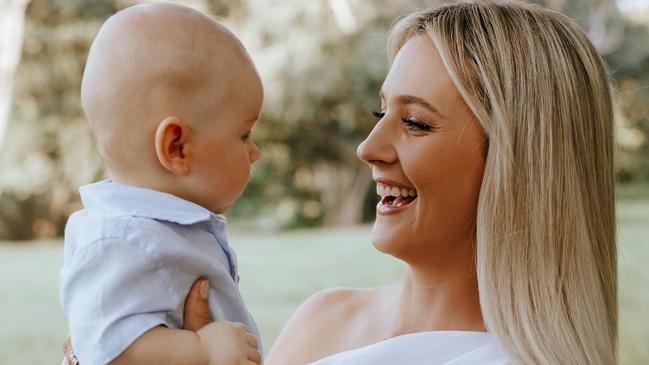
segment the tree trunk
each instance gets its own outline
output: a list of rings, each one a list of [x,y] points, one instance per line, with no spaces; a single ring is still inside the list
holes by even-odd
[[[369,169],[359,164],[348,166],[334,164],[322,163],[314,169],[315,180],[317,185],[321,191],[321,199],[324,211],[324,225],[331,226],[335,226],[350,225],[360,223],[362,216],[363,206],[369,185],[370,177]]]
[[[19,62],[22,48],[25,8],[30,0],[0,0],[0,148],[2,147],[4,136],[8,122],[11,105],[11,100],[15,70]]]

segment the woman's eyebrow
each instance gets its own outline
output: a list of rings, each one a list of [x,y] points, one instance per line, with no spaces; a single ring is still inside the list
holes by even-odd
[[[426,109],[441,118],[446,119],[446,117],[439,110],[439,109],[432,105],[422,98],[416,96],[410,95],[397,95],[397,101],[401,104],[409,105],[410,104],[414,104],[422,107]],[[380,97],[385,100],[384,94],[382,90],[379,93]]]
[[[426,109],[441,118],[447,119],[438,109],[423,99],[419,97],[411,95],[398,95],[397,100],[402,104],[414,104],[422,107]]]

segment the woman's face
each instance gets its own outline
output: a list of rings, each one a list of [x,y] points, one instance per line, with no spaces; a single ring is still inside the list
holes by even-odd
[[[398,53],[381,89],[381,112],[377,114],[378,122],[368,137],[358,147],[357,155],[371,167],[373,178],[377,183],[377,192],[381,197],[372,233],[374,245],[380,250],[409,262],[425,260],[448,259],[450,254],[457,253],[466,256],[468,250],[472,251],[469,238],[474,231],[478,197],[484,169],[484,151],[481,130],[472,113],[455,88],[432,41],[425,35],[419,35],[409,40]]]

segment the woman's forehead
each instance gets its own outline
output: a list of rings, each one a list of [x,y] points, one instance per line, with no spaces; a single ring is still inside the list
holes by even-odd
[[[385,100],[402,98],[403,94],[420,98],[432,105],[439,106],[443,109],[445,105],[455,105],[459,95],[452,81],[434,44],[427,35],[423,34],[414,37],[407,41],[397,54],[382,87],[382,93]]]

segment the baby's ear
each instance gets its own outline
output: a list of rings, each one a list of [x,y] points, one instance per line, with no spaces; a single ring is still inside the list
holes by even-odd
[[[186,176],[189,172],[189,161],[185,152],[185,145],[189,136],[190,131],[186,123],[177,117],[171,116],[165,118],[159,125],[156,131],[155,140],[155,149],[158,160],[165,169],[175,175]]]

